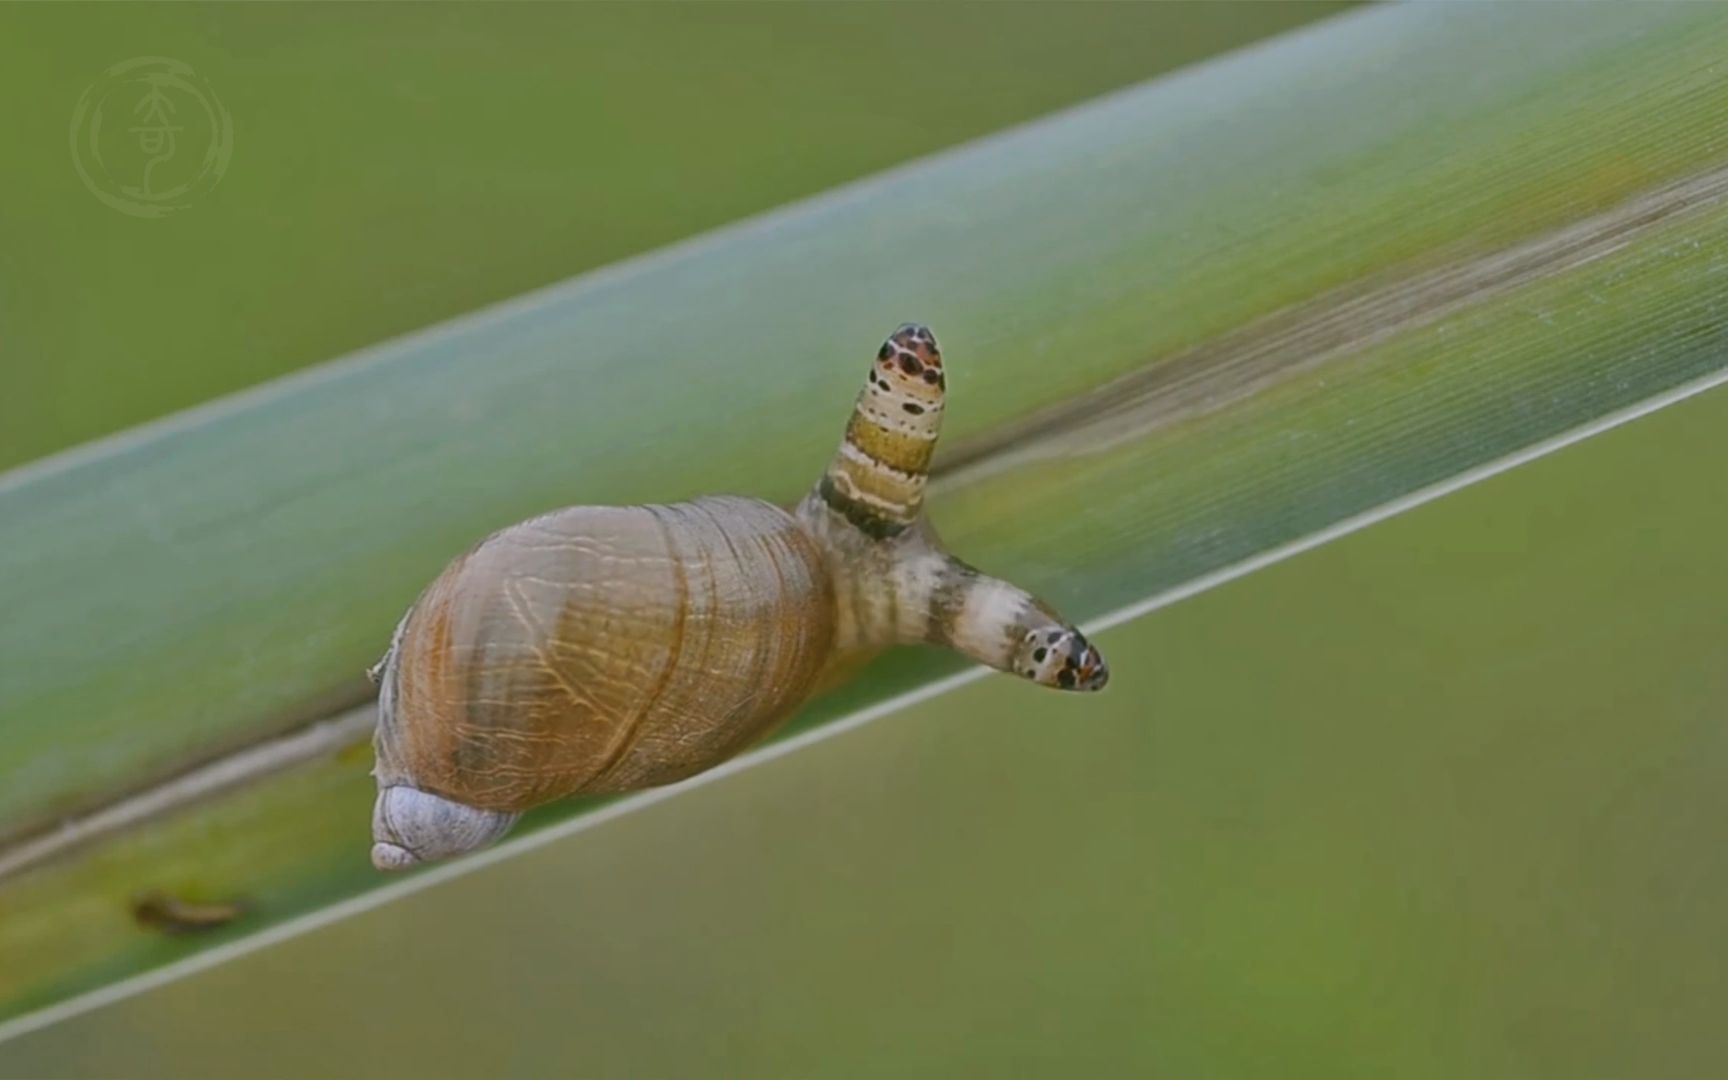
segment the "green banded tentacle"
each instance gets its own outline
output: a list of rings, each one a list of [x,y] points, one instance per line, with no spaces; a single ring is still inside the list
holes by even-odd
[[[944,407],[945,381],[940,351],[933,334],[923,326],[908,323],[894,332],[883,344],[856,401],[845,435],[819,486],[820,495],[826,504],[870,537],[880,539],[900,534],[919,517]]]

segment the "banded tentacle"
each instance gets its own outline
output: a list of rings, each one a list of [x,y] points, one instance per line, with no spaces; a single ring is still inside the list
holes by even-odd
[[[1107,683],[1109,671],[1102,656],[1081,631],[1032,594],[1008,582],[981,573],[950,555],[945,561],[941,581],[932,595],[926,641],[950,647],[985,665],[1030,679],[1042,685],[1071,690],[1098,690]]]
[[[856,401],[842,441],[818,488],[825,503],[866,535],[878,540],[904,532],[919,516],[944,409],[945,383],[941,354],[934,335],[922,325],[905,324],[893,333],[883,344]]]

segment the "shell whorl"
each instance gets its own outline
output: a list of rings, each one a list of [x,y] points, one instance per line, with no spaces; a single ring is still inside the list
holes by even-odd
[[[383,788],[374,805],[372,863],[380,870],[404,870],[423,863],[436,861],[490,845],[506,834],[518,819],[519,814],[479,809],[409,786],[397,785]]]

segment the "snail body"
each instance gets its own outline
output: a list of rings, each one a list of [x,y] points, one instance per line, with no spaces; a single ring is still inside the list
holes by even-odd
[[[566,508],[505,528],[451,563],[407,612],[378,671],[380,686],[373,861],[380,869],[401,869],[487,845],[502,836],[526,809],[574,794],[626,791],[676,782],[726,760],[770,732],[818,689],[874,650],[906,641],[947,645],[985,663],[1058,688],[1097,689],[1108,677],[1103,661],[1077,630],[1025,591],[979,573],[946,553],[921,515],[922,497],[942,411],[945,382],[935,338],[923,327],[907,325],[883,344],[833,462],[813,491],[791,512],[761,500],[723,495],[668,505]]]

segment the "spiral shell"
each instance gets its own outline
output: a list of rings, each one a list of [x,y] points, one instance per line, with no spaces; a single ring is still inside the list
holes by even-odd
[[[832,649],[832,587],[820,552],[787,512],[759,500],[712,496],[674,505],[569,508],[497,532],[450,567],[430,586],[407,620],[389,672],[393,708],[380,727],[384,760],[412,777],[416,786],[482,809],[516,812],[570,794],[618,791],[673,782],[727,757],[763,734],[807,697]]]

